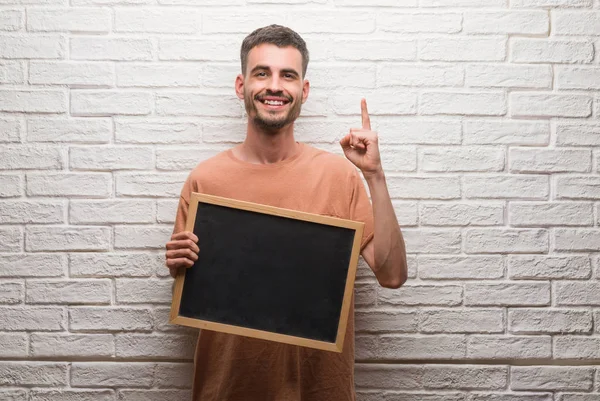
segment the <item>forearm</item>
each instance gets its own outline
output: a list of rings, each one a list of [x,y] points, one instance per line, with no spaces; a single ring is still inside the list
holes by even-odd
[[[365,175],[366,180],[370,191],[373,207],[374,223],[374,236],[373,240],[374,250],[373,254],[374,260],[374,265],[372,268],[380,284],[385,287],[396,288],[400,287],[407,279],[407,270],[406,253],[404,241],[389,194],[384,173],[381,171],[375,174]]]

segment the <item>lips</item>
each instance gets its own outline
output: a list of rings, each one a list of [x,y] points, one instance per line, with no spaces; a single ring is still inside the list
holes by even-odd
[[[262,103],[267,106],[276,107],[281,107],[290,103],[291,99],[287,98],[288,97],[276,96],[256,96],[256,100]]]

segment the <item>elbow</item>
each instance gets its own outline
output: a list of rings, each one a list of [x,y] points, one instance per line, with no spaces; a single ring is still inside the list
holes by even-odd
[[[407,280],[406,274],[401,276],[396,278],[393,278],[383,282],[380,282],[380,286],[391,289],[397,289],[401,287]]]

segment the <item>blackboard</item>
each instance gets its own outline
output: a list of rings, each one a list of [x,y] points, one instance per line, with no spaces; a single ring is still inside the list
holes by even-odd
[[[194,193],[191,198],[186,230],[193,231],[199,238],[200,253],[197,262],[190,269],[182,269],[176,278],[171,314],[172,323],[338,352],[342,351],[364,223]]]

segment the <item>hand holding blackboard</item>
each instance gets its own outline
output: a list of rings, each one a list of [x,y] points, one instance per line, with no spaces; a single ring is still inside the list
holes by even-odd
[[[188,231],[184,231],[172,235],[171,240],[166,245],[166,265],[169,269],[172,277],[176,277],[178,270],[183,267],[188,268],[193,266],[198,257],[199,248],[197,244],[199,238],[192,232]]]

